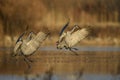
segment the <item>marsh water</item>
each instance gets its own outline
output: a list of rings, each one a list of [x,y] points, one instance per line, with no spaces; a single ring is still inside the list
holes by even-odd
[[[103,46],[105,47],[99,46],[79,46],[75,47],[79,50],[76,51],[78,55],[76,55],[73,53],[69,51],[64,49],[62,50],[58,50],[53,46],[49,46],[47,47],[42,47],[33,55],[29,57],[32,61],[33,59],[33,63],[31,63],[31,68],[28,73],[24,72],[28,69],[27,66],[22,57],[18,56],[19,57],[12,57],[11,55],[13,51],[13,48],[9,48],[3,47],[0,48],[0,80],[41,80],[120,80],[120,47],[118,46]]]

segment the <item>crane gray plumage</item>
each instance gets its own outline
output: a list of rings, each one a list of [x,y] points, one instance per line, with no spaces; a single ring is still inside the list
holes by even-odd
[[[62,49],[63,48],[68,49],[73,52],[76,53],[76,52],[71,49],[73,49],[77,50],[78,49],[72,47],[74,46],[78,43],[83,39],[87,37],[88,36],[90,32],[89,33],[89,28],[88,27],[82,28],[81,28],[77,25],[75,25],[71,31],[64,32],[64,29],[65,31],[66,25],[65,28],[63,26],[62,33],[60,36],[58,41],[57,42],[57,47],[58,49]],[[68,26],[68,23],[67,24]]]
[[[16,42],[16,45],[20,40],[21,42],[23,35],[24,37],[25,32],[23,33],[19,36],[19,37]]]
[[[27,25],[25,30],[26,31],[22,33],[18,38],[16,42],[16,44],[20,41],[21,41],[23,36],[25,35],[27,31],[29,26]]]
[[[42,42],[46,39],[49,34],[48,32],[47,34],[42,32],[38,32],[36,35],[32,32],[31,31],[26,39],[22,39],[22,38],[25,34],[26,33],[21,34],[17,41],[15,46],[14,49],[14,55],[13,53],[14,56],[19,55],[25,56],[23,57],[26,59],[24,60],[28,62],[29,61],[31,60],[28,60],[27,56],[29,56],[33,54],[39,47]]]
[[[68,26],[69,25],[69,21],[68,20],[67,24],[64,25],[59,34],[60,37],[64,31]]]

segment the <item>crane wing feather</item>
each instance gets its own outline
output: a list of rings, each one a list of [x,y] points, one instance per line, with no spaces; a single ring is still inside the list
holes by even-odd
[[[62,34],[69,24],[69,20],[63,27],[60,32],[59,35],[60,37]]]
[[[22,44],[22,42],[18,42],[15,46],[13,52],[14,50],[14,52],[13,56],[18,54],[21,46]]]
[[[24,35],[25,33],[25,32],[21,34],[18,38],[16,42],[16,43],[20,41]]]
[[[21,47],[22,51],[23,51],[24,55],[29,55],[34,53],[39,47],[42,43],[43,41],[44,43],[44,41],[47,37],[49,35],[42,32],[39,32],[33,39],[28,42],[23,44]]]
[[[84,28],[80,30],[76,30],[78,31],[72,33],[72,35],[71,35],[69,40],[67,40],[69,43],[71,47],[75,45],[83,39],[87,37],[89,35],[89,31],[88,28]]]

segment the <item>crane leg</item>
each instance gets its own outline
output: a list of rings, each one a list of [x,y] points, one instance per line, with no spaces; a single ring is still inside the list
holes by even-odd
[[[32,68],[31,67],[30,62],[32,61],[30,60],[24,55],[23,54],[24,60],[28,66],[28,69]]]
[[[76,55],[78,55],[77,52],[73,51],[69,46],[68,49]]]
[[[72,48],[64,46],[65,49],[70,49],[79,50],[76,48]]]
[[[78,50],[77,48],[73,48],[71,49]]]
[[[24,60],[28,66],[28,70],[29,68],[30,70],[31,66],[29,62],[25,57]]]

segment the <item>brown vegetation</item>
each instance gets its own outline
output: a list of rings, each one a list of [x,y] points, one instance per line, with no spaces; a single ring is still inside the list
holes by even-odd
[[[51,0],[53,1],[47,0],[30,0],[32,1],[26,0],[0,0],[0,37],[1,35],[0,41],[3,41],[3,42],[0,43],[0,45],[4,45],[5,44],[4,40],[2,39],[5,39],[5,36],[10,36],[12,42],[13,41],[14,41],[15,36],[17,36],[24,31],[26,26],[28,25],[29,26],[29,30],[32,30],[36,32],[45,30],[47,28],[51,31],[51,35],[57,35],[62,26],[67,22],[68,18],[70,18],[70,28],[75,24],[77,24],[81,26],[89,25],[93,27],[93,39],[98,38],[111,38],[109,39],[118,38],[119,40],[119,36],[120,30],[119,32],[120,23],[119,25],[120,19],[120,9],[119,11],[120,5],[119,6],[120,1],[118,0],[85,0],[87,1],[81,0],[67,0],[69,1],[61,0]]]

